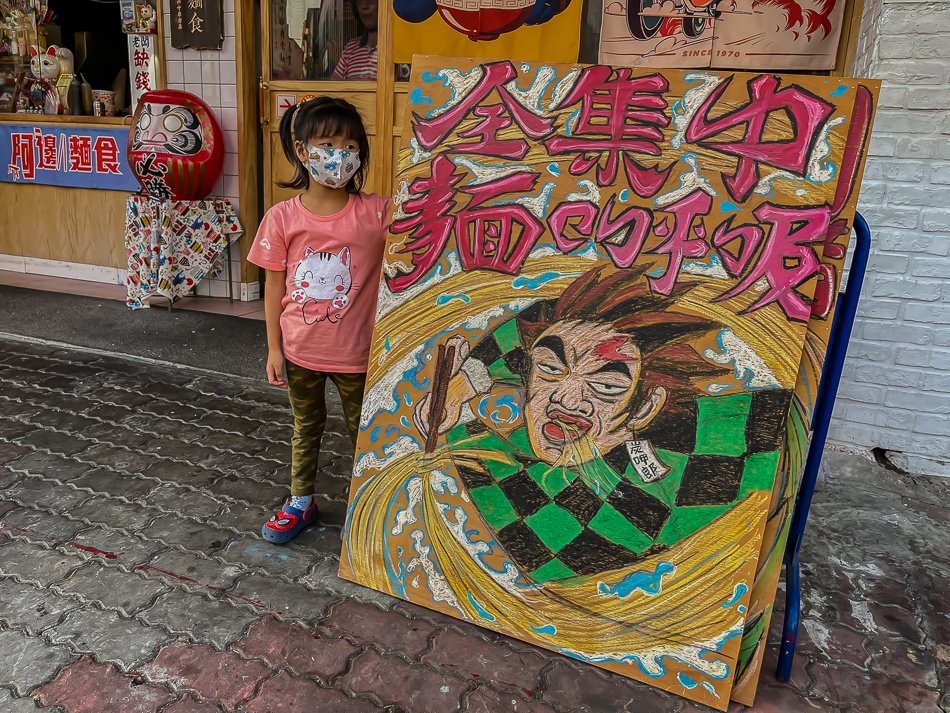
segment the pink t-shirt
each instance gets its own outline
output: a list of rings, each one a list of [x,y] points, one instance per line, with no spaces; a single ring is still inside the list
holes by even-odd
[[[366,372],[373,325],[386,231],[389,219],[389,199],[373,194],[351,194],[347,205],[335,215],[317,216],[304,207],[299,196],[275,205],[265,214],[248,257],[248,261],[265,269],[287,272],[286,292],[280,321],[285,357],[292,362],[315,371],[347,373]]]

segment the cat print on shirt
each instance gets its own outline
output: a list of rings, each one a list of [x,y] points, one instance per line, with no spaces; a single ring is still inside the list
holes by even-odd
[[[293,301],[301,304],[305,323],[310,324],[325,320],[336,323],[343,317],[342,312],[349,304],[349,293],[352,286],[350,249],[346,246],[337,254],[315,251],[307,246],[304,258],[297,264],[293,276],[294,289],[290,296]]]

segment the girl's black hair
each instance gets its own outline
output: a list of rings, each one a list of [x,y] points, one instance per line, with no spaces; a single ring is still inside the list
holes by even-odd
[[[279,128],[283,152],[295,170],[295,174],[291,180],[278,183],[283,187],[304,190],[309,187],[311,178],[307,169],[297,156],[294,142],[299,141],[305,144],[314,136],[330,136],[341,135],[357,143],[359,148],[360,167],[344,188],[348,193],[358,193],[363,187],[369,163],[369,140],[361,117],[354,105],[342,99],[326,96],[320,96],[289,108],[282,117]]]

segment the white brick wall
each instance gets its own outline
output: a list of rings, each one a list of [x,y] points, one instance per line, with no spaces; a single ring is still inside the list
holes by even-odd
[[[950,34],[950,2],[867,0],[862,20],[862,30],[855,61],[855,74],[884,80],[859,207],[872,229],[872,253],[829,437],[832,441],[863,449],[884,448],[893,462],[913,472],[950,475]]]
[[[235,0],[224,0],[224,42],[221,51],[176,50],[171,46],[171,32],[170,3],[163,3],[165,34],[164,40],[166,83],[168,88],[186,91],[201,97],[213,111],[224,133],[226,152],[223,172],[213,191],[213,195],[227,197],[237,208],[239,203],[238,168],[238,154],[235,16],[234,12]],[[227,276],[223,270],[218,277],[203,280],[197,287],[198,295],[226,297],[228,293]],[[232,277],[235,298],[240,300],[242,293],[240,278],[240,247],[236,242],[232,247]]]

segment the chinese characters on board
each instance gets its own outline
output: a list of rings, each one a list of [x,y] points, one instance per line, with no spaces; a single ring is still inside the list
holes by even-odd
[[[482,79],[449,109],[433,117],[413,116],[415,141],[425,150],[439,147],[465,120],[474,125],[457,135],[466,141],[452,144],[451,153],[520,161],[529,154],[528,143],[509,130],[512,126],[543,145],[548,157],[570,160],[568,171],[578,177],[592,171],[597,193],[614,189],[621,171],[642,204],[625,208],[627,190],[609,195],[602,206],[587,197],[568,196],[541,218],[516,199],[536,191],[542,170],[526,163],[496,179],[462,185],[465,175],[444,152],[432,159],[429,175],[412,179],[391,232],[409,236],[402,250],[412,264],[387,279],[391,291],[402,292],[430,274],[454,234],[462,269],[517,274],[543,233],[549,230],[558,249],[568,254],[593,241],[603,247],[616,267],[629,268],[642,253],[657,255],[660,266],[648,277],[654,293],[671,295],[687,261],[713,257],[735,284],[712,299],[716,301],[750,295],[748,313],[775,303],[791,321],[808,322],[813,301],[797,289],[820,273],[820,257],[833,217],[829,205],[785,206],[766,200],[751,211],[756,223],[728,216],[713,228],[703,220],[713,212],[713,199],[698,183],[661,193],[679,157],[663,157],[664,132],[677,114],[666,99],[669,83],[661,73],[635,77],[629,68],[583,67],[572,88],[561,96],[552,110],[571,113],[564,126],[556,126],[557,119],[532,113],[511,91],[518,71],[507,61],[485,65]],[[796,84],[781,87],[779,77],[761,74],[749,82],[741,105],[722,100],[734,77],[726,77],[708,94],[679,135],[681,144],[722,155],[718,170],[731,203],[738,206],[749,200],[761,179],[762,166],[798,177],[806,175],[813,149],[835,106]],[[789,133],[767,139],[766,125],[775,120],[788,121]],[[650,235],[660,239],[659,244],[646,248]],[[460,196],[468,200],[459,210]]]

